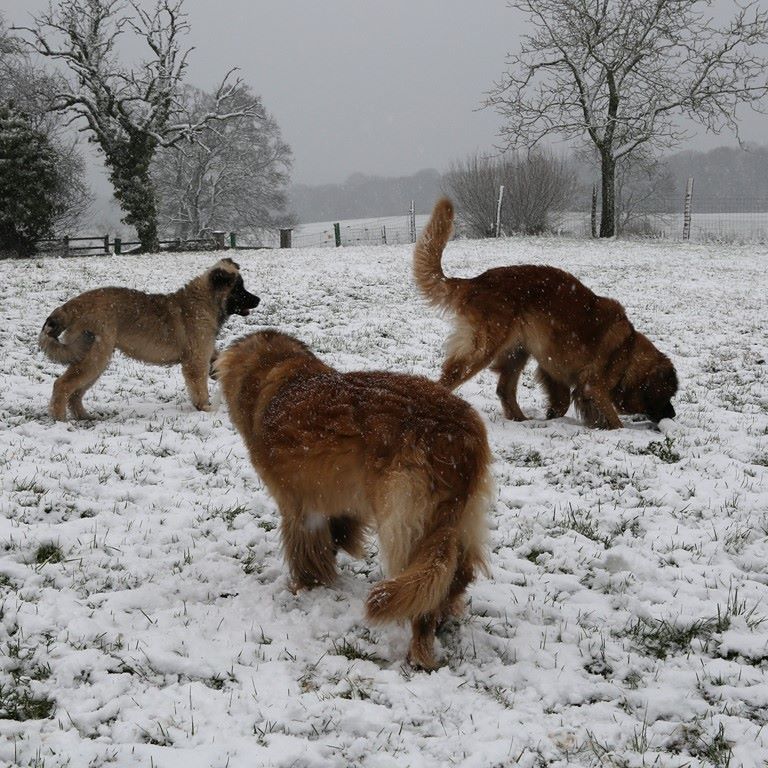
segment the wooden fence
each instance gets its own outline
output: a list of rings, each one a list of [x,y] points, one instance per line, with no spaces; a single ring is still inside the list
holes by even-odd
[[[107,234],[102,235],[39,239],[35,244],[37,253],[44,255],[56,255],[62,257],[69,257],[106,254],[127,254],[139,251],[140,244],[139,240],[127,240]],[[159,241],[160,249],[166,251],[184,251],[238,249],[236,233],[213,232],[210,237],[187,239],[178,238]]]

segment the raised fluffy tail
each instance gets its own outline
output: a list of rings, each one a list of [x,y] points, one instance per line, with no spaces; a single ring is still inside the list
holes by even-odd
[[[414,252],[413,271],[415,280],[422,294],[433,304],[444,307],[450,305],[452,280],[446,277],[441,266],[442,253],[452,233],[454,212],[453,203],[446,197],[442,197],[435,205],[430,220],[417,241]]]
[[[60,337],[67,329],[65,319],[60,310],[56,310],[46,320],[38,338],[39,348],[54,362],[67,365],[79,362],[84,358],[96,338],[91,331],[83,331],[72,339],[61,341]]]

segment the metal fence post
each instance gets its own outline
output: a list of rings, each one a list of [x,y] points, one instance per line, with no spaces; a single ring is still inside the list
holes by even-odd
[[[231,249],[235,249],[237,247],[236,242],[236,233],[234,232],[230,232],[229,239],[229,246]]]
[[[694,181],[693,177],[689,177],[687,182],[684,205],[683,240],[690,240],[691,221],[692,211],[692,201]]]
[[[341,242],[340,223],[334,223],[334,231],[335,243],[336,247],[341,247]]]
[[[409,212],[409,220],[410,242],[415,244],[416,240],[416,234],[415,211],[415,201],[411,200]]]
[[[504,185],[500,185],[496,212],[495,233],[496,238],[500,237],[501,229],[501,217],[502,203],[504,192]]]
[[[292,233],[292,229],[288,228],[280,229],[280,248],[291,248]]]
[[[114,240],[114,252],[117,256],[121,254],[122,240],[120,237],[115,237]]]

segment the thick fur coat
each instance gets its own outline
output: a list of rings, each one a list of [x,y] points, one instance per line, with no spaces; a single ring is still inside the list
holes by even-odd
[[[105,370],[116,349],[137,360],[156,365],[181,365],[186,385],[194,406],[201,411],[209,408],[207,381],[211,362],[215,355],[215,340],[224,322],[232,314],[246,315],[259,304],[259,298],[245,290],[238,264],[226,257],[172,294],[150,294],[122,287],[104,287],[84,292],[54,310],[47,319],[39,335],[39,346],[49,358],[68,367],[54,384],[49,410],[54,419],[66,420],[68,407],[75,419],[88,418],[82,402],[83,396]]]
[[[595,294],[572,275],[550,266],[526,265],[495,268],[468,279],[447,277],[442,270],[442,253],[452,233],[453,207],[450,199],[439,199],[414,251],[414,276],[419,289],[428,300],[454,317],[454,330],[447,343],[440,382],[452,390],[488,366],[499,374],[497,392],[507,418],[522,421],[525,417],[518,404],[516,394],[518,380],[530,356],[538,362],[537,377],[549,397],[548,418],[564,416],[572,400],[588,425],[610,429],[621,427],[620,414],[645,413],[653,422],[676,415],[671,400],[678,388],[676,372],[669,358],[658,350],[645,335],[636,331],[619,302]]]
[[[386,372],[341,373],[325,364],[297,339],[270,329],[237,340],[217,358],[215,368],[232,421],[242,435],[254,467],[279,505],[283,548],[295,589],[331,583],[336,576],[336,553],[340,548],[357,557],[362,556],[365,530],[376,529],[387,578],[373,586],[366,603],[367,617],[374,622],[408,620],[413,628],[409,658],[417,667],[434,668],[434,633],[441,620],[460,609],[466,587],[485,567],[486,514],[491,492],[490,455],[485,428],[479,416],[467,403],[425,378]]]

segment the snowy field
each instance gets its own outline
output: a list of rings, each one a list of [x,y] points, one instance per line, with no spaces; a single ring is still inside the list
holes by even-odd
[[[676,363],[681,381],[676,418],[659,432],[636,420],[613,432],[588,431],[572,417],[543,422],[544,401],[526,370],[519,401],[532,420],[519,424],[503,420],[489,372],[459,390],[481,413],[489,429],[498,492],[491,514],[492,577],[474,583],[467,617],[444,628],[437,645],[445,666],[430,675],[403,666],[409,634],[404,627],[368,628],[363,620],[363,598],[380,573],[374,541],[367,561],[344,560],[335,587],[291,595],[279,549],[277,509],[254,472],[222,406],[215,414],[192,411],[178,369],[151,368],[119,356],[85,399],[97,421],[54,424],[45,413],[53,379],[61,369],[36,351],[36,335],[49,311],[85,288],[117,283],[160,292],[173,289],[217,260],[214,254],[0,262],[0,718],[0,765],[176,768],[524,766],[764,766],[768,760],[768,306],[768,248],[518,239],[448,244],[446,271],[463,276],[506,262],[548,263],[569,269],[596,291],[622,300],[630,316]],[[263,298],[254,315],[228,321],[221,342],[266,325],[294,332],[338,368],[388,368],[436,376],[448,325],[419,299],[410,278],[410,245],[238,253],[247,286]]]

